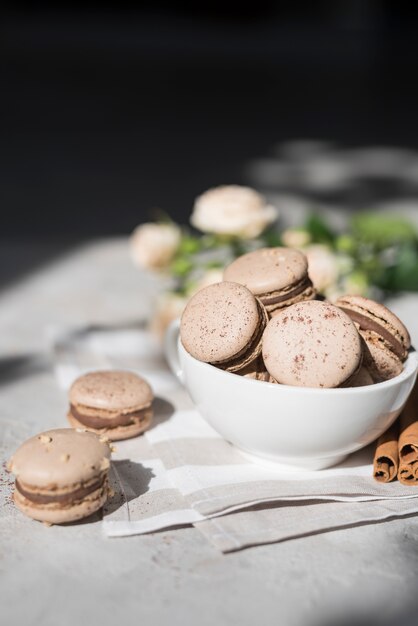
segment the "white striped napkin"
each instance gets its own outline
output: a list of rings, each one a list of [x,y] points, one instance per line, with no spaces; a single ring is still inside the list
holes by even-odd
[[[371,448],[356,453],[339,466],[318,472],[289,470],[285,471],[251,462],[216,433],[195,410],[190,400],[164,366],[158,348],[144,331],[128,329],[102,332],[98,330],[61,336],[54,341],[56,375],[61,385],[66,389],[77,374],[90,369],[121,367],[136,370],[150,380],[156,394],[154,426],[142,437],[117,443],[111,479],[115,494],[105,508],[103,526],[107,536],[123,536],[151,532],[179,525],[193,524],[215,545],[225,552],[251,545],[282,540],[355,524],[375,522],[388,518],[418,513],[418,490],[396,483],[385,485],[372,481]]]

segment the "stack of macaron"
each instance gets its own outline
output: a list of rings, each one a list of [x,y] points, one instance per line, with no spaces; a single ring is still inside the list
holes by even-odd
[[[224,280],[241,284],[248,288],[260,301],[264,306],[267,312],[272,316],[283,308],[299,302],[315,298],[316,293],[308,273],[308,264],[306,256],[298,250],[290,248],[278,247],[260,249],[240,256],[227,267],[224,272]]]
[[[99,510],[108,498],[108,474],[111,452],[108,442],[91,433],[66,428],[47,431],[35,436],[23,443],[10,460],[8,466],[10,471],[15,474],[14,502],[23,513],[32,518],[50,524],[56,524],[74,521],[84,518]]]
[[[107,500],[109,493],[108,480],[111,452],[110,442],[138,436],[148,428],[152,419],[153,392],[148,383],[141,377],[129,371],[112,371],[89,372],[76,380],[70,388],[68,420],[73,427],[53,430],[38,434],[21,445],[9,462],[8,468],[16,477],[13,498],[16,505],[27,516],[48,524],[71,522],[84,518],[99,510]]]
[[[383,305],[368,299],[354,296],[345,296],[333,304],[317,296],[309,278],[306,258],[300,251],[284,248],[257,250],[238,258],[225,269],[223,282],[203,288],[188,303],[181,318],[180,333],[183,346],[192,357],[225,370],[255,380],[297,386],[327,388],[370,385],[388,379],[401,373],[410,345],[409,333],[399,319]]]

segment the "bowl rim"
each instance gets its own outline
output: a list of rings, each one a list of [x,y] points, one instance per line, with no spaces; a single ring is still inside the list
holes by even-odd
[[[235,373],[229,372],[216,367],[211,364],[198,360],[188,353],[178,336],[178,350],[181,352],[198,367],[210,371],[213,375],[222,377],[227,376],[230,381],[234,380],[240,384],[252,385],[257,384],[257,388],[261,390],[263,385],[265,389],[277,389],[278,393],[285,390],[290,393],[306,394],[337,395],[363,394],[387,389],[398,385],[412,376],[416,375],[418,370],[418,353],[412,345],[408,352],[408,356],[404,363],[404,368],[402,372],[393,378],[371,385],[356,387],[321,388],[317,387],[304,387],[273,383],[246,378]]]

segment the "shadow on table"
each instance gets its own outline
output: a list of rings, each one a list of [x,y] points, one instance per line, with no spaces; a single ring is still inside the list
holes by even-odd
[[[126,459],[113,461],[110,473],[111,482],[118,487],[113,496],[110,496],[103,508],[87,517],[83,519],[62,524],[64,526],[74,526],[84,524],[96,523],[102,520],[103,516],[103,509],[105,509],[107,515],[113,513],[123,506],[147,492],[151,479],[155,476],[151,469],[145,467],[140,463],[138,463]]]
[[[154,414],[153,421],[150,428],[151,429],[166,421],[174,414],[175,408],[173,404],[167,400],[158,396],[154,398],[153,404],[153,408]]]
[[[405,607],[402,611],[394,612],[387,616],[383,615],[382,612],[373,611],[373,613],[361,612],[356,613],[355,610],[341,617],[330,616],[329,619],[324,619],[320,622],[316,622],[313,626],[399,626],[403,625],[414,626],[418,625],[418,604],[414,599],[414,602]]]
[[[150,481],[155,475],[151,469],[146,467],[140,463],[125,459],[113,461],[111,471],[111,481],[116,488],[113,496],[111,496],[105,506],[106,514],[110,515],[125,505],[148,492]]]
[[[25,378],[37,373],[50,369],[50,361],[46,355],[33,353],[35,354],[25,354],[14,356],[6,356],[0,357],[0,386],[19,379]]]

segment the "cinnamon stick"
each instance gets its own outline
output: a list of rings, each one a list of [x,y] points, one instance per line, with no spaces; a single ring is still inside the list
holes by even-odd
[[[399,463],[398,445],[399,427],[398,419],[377,441],[373,465],[373,476],[375,480],[386,483],[391,481],[397,476]]]
[[[399,462],[398,480],[404,484],[413,485],[418,485],[418,382],[416,382],[411,394],[407,401],[400,419],[400,433],[398,445],[400,464]]]

